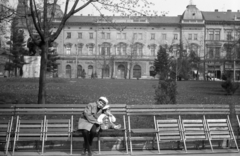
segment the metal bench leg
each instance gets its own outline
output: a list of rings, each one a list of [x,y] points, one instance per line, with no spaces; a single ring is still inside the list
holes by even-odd
[[[159,140],[158,133],[156,133],[157,144],[158,152],[159,153],[160,153],[160,149]]]
[[[100,132],[98,132],[98,151],[100,155],[101,153],[101,143],[100,136]]]

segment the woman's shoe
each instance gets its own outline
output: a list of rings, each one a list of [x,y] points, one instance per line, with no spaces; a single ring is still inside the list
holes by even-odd
[[[87,156],[92,156],[94,155],[90,152],[90,154],[89,152]]]
[[[86,155],[87,151],[86,146],[85,148],[85,144],[83,144],[83,150],[82,155]]]

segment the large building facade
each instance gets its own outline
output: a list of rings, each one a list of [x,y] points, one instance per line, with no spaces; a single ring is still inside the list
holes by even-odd
[[[94,16],[74,16],[70,18],[56,41],[56,46],[57,52],[61,59],[59,61],[58,76],[66,78],[76,78],[80,77],[84,69],[87,78],[91,78],[94,74],[99,78],[116,78],[120,79],[129,78],[151,78],[154,68],[153,63],[160,45],[175,47],[168,53],[176,58],[179,57],[179,45],[181,44],[184,51],[188,52],[192,50],[202,59],[198,69],[193,69],[193,71],[197,71],[202,79],[207,75],[214,77],[220,78],[223,72],[227,70],[233,72],[236,79],[239,79],[240,67],[238,61],[240,55],[236,48],[231,49],[234,56],[229,57],[226,43],[236,44],[236,42],[239,37],[237,33],[240,25],[240,11],[232,12],[229,10],[226,12],[219,12],[216,10],[213,12],[203,12],[197,9],[196,5],[188,5],[183,14],[175,17],[163,16],[122,17],[116,16],[107,17],[104,19]],[[229,35],[234,36],[230,41],[228,37]],[[56,20],[56,28],[58,22]]]
[[[198,73],[200,79],[204,79],[208,75],[212,77],[220,78],[225,71],[229,71],[233,73],[235,79],[239,80],[240,70],[240,51],[239,44],[240,16],[240,11],[234,12],[230,10],[223,12],[216,10],[212,12],[204,12],[199,10],[196,6],[191,4],[187,6],[182,15],[174,16],[140,16],[136,17],[118,16],[105,16],[105,18],[97,16],[73,16],[67,21],[65,26],[53,45],[57,54],[60,58],[58,61],[59,65],[57,71],[57,76],[64,78],[79,78],[83,77],[84,73],[86,78],[96,77],[101,78],[114,78],[118,79],[133,78],[139,78],[146,79],[154,77],[154,61],[158,53],[159,46],[171,47],[171,50],[168,50],[170,56],[173,56],[176,60],[179,56],[181,51],[188,53],[193,50],[201,59],[197,69],[192,69],[192,73]],[[57,28],[60,21],[56,19],[53,31]],[[27,31],[25,31],[28,37]]]

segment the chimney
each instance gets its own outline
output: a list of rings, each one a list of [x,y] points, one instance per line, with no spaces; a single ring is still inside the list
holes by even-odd
[[[218,9],[215,9],[215,12],[218,12]]]
[[[231,10],[227,10],[227,12],[231,12]]]

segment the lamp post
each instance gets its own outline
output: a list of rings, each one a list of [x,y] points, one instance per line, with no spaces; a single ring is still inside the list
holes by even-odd
[[[79,56],[78,49],[78,44],[75,44],[76,50],[76,78],[78,78],[78,54]]]

